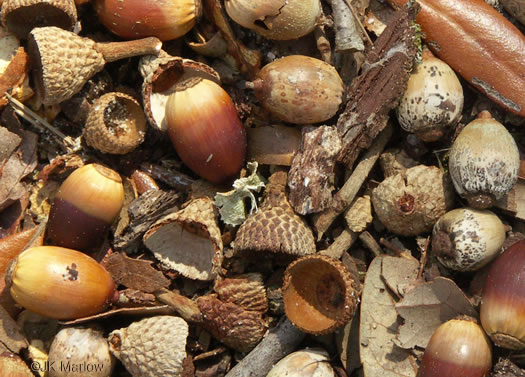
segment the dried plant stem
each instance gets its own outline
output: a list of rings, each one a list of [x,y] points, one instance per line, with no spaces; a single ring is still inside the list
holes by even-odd
[[[383,252],[380,246],[370,233],[367,231],[363,231],[359,236],[359,238],[364,245],[365,246],[376,256],[383,254]]]
[[[336,259],[340,259],[346,250],[348,250],[359,237],[359,233],[354,232],[347,228],[346,226],[345,229],[337,236],[332,244],[326,249],[319,252],[319,254],[329,256]]]
[[[285,356],[294,351],[306,335],[294,327],[290,321],[284,315],[275,328],[269,330],[261,342],[233,368],[231,369],[225,377],[265,377],[268,373],[274,364]]]
[[[392,134],[392,126],[389,124],[375,140],[371,146],[366,152],[355,168],[351,175],[340,190],[334,196],[333,201],[333,205],[327,209],[314,216],[314,226],[317,232],[317,237],[319,241],[325,232],[331,225],[337,216],[343,212],[352,202],[384,149]]]

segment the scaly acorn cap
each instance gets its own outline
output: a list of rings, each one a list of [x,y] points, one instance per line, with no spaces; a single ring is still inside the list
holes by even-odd
[[[155,316],[132,323],[130,326],[111,332],[108,339],[111,351],[123,364],[133,377],[181,377],[183,370],[182,362],[186,356],[186,343],[189,331],[188,325],[182,318],[173,316]]]
[[[266,187],[264,195],[265,198],[258,211],[248,217],[238,230],[234,245],[235,252],[250,251],[259,251],[290,254],[298,256],[315,253],[316,249],[314,238],[311,230],[303,219],[294,212],[286,197],[287,173],[280,171],[273,174],[269,179],[269,183]]]
[[[42,27],[33,29],[29,34],[28,43],[28,51],[33,63],[33,74],[37,96],[42,103],[48,105],[57,104],[70,98],[79,91],[92,76],[103,69],[105,63],[129,57],[146,54],[158,54],[162,45],[161,41],[153,37],[123,42],[97,43],[90,39],[81,37],[71,32],[55,27]]]

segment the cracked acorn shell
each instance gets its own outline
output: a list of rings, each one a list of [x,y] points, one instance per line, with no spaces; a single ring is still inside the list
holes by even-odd
[[[353,315],[356,309],[358,296],[357,288],[351,274],[342,262],[331,257],[320,255],[312,255],[299,258],[288,266],[285,272],[282,290],[286,316],[301,331],[317,335],[330,333],[347,323]]]
[[[467,208],[458,208],[444,214],[434,225],[431,244],[433,252],[441,264],[456,271],[475,271],[491,262],[499,253],[504,243],[506,234],[504,226],[499,217],[489,210],[479,210]]]
[[[93,6],[101,22],[113,33],[125,39],[134,39],[146,37],[156,37],[163,41],[175,39],[182,36],[192,29],[200,15],[201,11],[201,0],[195,0],[95,0]]]
[[[208,196],[189,201],[180,211],[166,215],[153,224],[144,235],[143,240],[144,244],[165,267],[174,270],[191,279],[207,281],[214,279],[222,262],[223,245],[217,219],[217,214],[212,200]]]
[[[447,178],[440,169],[434,166],[418,165],[398,174],[387,177],[372,192],[372,201],[374,210],[382,224],[390,231],[396,234],[404,236],[414,236],[430,231],[437,220],[449,210],[453,209],[454,201],[454,194],[452,186]]]
[[[186,356],[186,344],[189,331],[188,324],[181,318],[173,316],[155,316],[131,323],[128,327],[111,332],[108,338],[111,352],[119,359],[133,377],[181,377],[184,368],[182,364]]]
[[[520,167],[520,160],[518,148],[512,136],[503,125],[491,117],[489,112],[483,111],[459,133],[450,150],[449,161],[449,169],[451,178],[457,193],[468,201],[470,207],[482,209],[489,208],[511,190],[517,181]]]
[[[11,32],[21,39],[25,39],[30,31],[36,27],[53,26],[72,31],[77,21],[77,12],[75,2],[71,0],[6,0],[2,2],[1,14],[2,24]]]
[[[240,252],[251,251],[289,254],[295,256],[311,254],[315,253],[316,249],[314,238],[311,230],[304,219],[297,215],[289,203],[286,196],[287,174],[282,170],[271,175],[264,191],[264,200],[258,210],[250,215],[241,225],[237,232],[234,244],[234,252]]]
[[[110,352],[108,342],[103,336],[102,331],[96,330],[90,328],[72,327],[62,329],[56,334],[50,347],[48,360],[50,365],[60,366],[68,363],[71,365],[81,365],[88,363],[97,367],[89,371],[89,377],[110,377],[112,373],[115,363],[115,359]],[[49,368],[48,377],[86,377],[86,370],[81,370],[77,371],[54,367],[56,368]]]
[[[14,300],[23,307],[44,316],[57,319],[75,319],[99,313],[109,305],[115,293],[115,284],[110,274],[98,263],[93,259],[80,251],[53,246],[40,246],[27,249],[11,262],[6,275],[6,284]]]
[[[262,68],[257,75],[257,79],[252,83],[256,97],[266,110],[283,121],[298,124],[307,124],[323,122],[333,117],[338,111],[344,95],[344,85],[338,73],[334,67],[318,59],[301,55],[291,55],[273,61]]]
[[[417,65],[414,72],[410,75],[405,92],[396,111],[397,118],[401,126],[405,131],[414,133],[421,139],[426,142],[436,141],[442,137],[446,129],[456,125],[461,117],[464,99],[462,87],[455,73],[446,63],[432,55],[429,50],[425,50],[422,55],[422,62]]]
[[[146,130],[146,119],[141,107],[137,101],[132,97],[126,94],[117,92],[113,92],[105,94],[96,100],[90,108],[83,132],[84,139],[88,145],[104,153],[115,154],[126,154],[134,150],[143,141]]]
[[[293,352],[286,356],[274,365],[266,377],[281,377],[285,376],[290,377],[333,377],[336,375],[330,364],[330,358],[328,352],[319,348],[309,348]]]
[[[124,201],[124,190],[120,176],[116,171],[99,164],[89,164],[75,170],[61,185],[52,203],[47,224],[47,236],[56,245],[84,251],[94,247],[104,239],[104,234],[119,214]]]
[[[311,32],[316,26],[321,15],[321,5],[319,0],[226,0],[224,5],[227,13],[233,20],[242,26],[255,31],[266,38],[277,40],[289,40],[301,37]]]

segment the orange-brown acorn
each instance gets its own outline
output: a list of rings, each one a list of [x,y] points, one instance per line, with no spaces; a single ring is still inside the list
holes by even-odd
[[[120,175],[113,170],[99,164],[89,164],[75,170],[61,185],[54,199],[50,212],[47,227],[47,236],[55,245],[84,251],[99,244],[103,240],[105,232],[117,217],[123,204],[124,196],[124,191]]]
[[[174,93],[170,95],[166,105],[166,123],[169,136],[181,160],[198,175],[214,183],[221,183],[235,176],[240,170],[244,164],[247,143],[245,129],[237,114],[235,107],[228,93],[217,84],[209,80],[198,77],[193,77],[180,83],[175,89]]]
[[[115,284],[110,274],[98,263],[94,259],[79,251],[53,246],[40,246],[27,249],[11,262],[6,275],[6,285],[10,290],[11,295],[16,302],[27,309],[47,317],[58,319],[75,319],[98,313],[107,307],[115,295]]]

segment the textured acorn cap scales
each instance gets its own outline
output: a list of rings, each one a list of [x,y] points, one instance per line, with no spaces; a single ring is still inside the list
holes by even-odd
[[[30,31],[36,27],[51,26],[55,26],[63,29],[72,30],[77,21],[77,13],[74,0],[6,0],[2,3],[1,14],[2,24],[11,32],[15,34],[18,38],[25,39]]]
[[[247,218],[240,227],[235,238],[234,248],[235,252],[250,251],[259,251],[275,253],[284,253],[298,256],[315,253],[316,247],[312,232],[306,222],[294,212],[286,197],[287,174],[283,170],[275,173],[270,177],[264,193],[264,200],[259,209]]]
[[[106,62],[110,62],[124,58],[147,54],[158,54],[162,44],[157,38],[146,38],[138,40],[123,42],[97,43],[90,39],[81,37],[71,32],[55,27],[34,28],[29,35],[28,42],[28,51],[33,63],[33,74],[36,92],[39,100],[44,104],[48,105],[57,104],[70,98],[79,91],[88,80],[98,72],[102,70]]]
[[[242,275],[238,275],[233,277],[223,278],[217,280],[214,286],[214,291],[218,293],[220,300],[237,304],[245,309],[262,312],[266,312],[268,309],[268,301],[266,293],[266,288],[263,281],[263,276],[258,273],[247,273]]]
[[[299,258],[288,266],[285,272],[283,286],[283,296],[286,315],[295,326],[302,331],[317,335],[330,333],[350,320],[356,309],[358,296],[358,289],[351,274],[342,262],[331,257],[320,255],[312,255]]]
[[[144,111],[149,122],[154,128],[164,132],[168,128],[165,120],[166,106],[169,97],[174,91],[177,83],[191,77],[201,77],[215,82],[219,84],[220,80],[218,73],[212,68],[203,63],[178,57],[174,57],[161,50],[158,56],[152,55],[147,55],[141,58],[139,62],[139,70],[144,80],[142,86],[142,93],[144,105]]]
[[[134,150],[144,139],[146,128],[146,120],[142,109],[137,101],[132,97],[123,93],[114,92],[105,94],[96,100],[91,107],[88,115],[83,134],[87,144],[92,147],[104,153],[115,154],[125,154]]]
[[[145,245],[165,267],[176,270],[184,276],[193,279],[206,281],[214,279],[222,262],[222,253],[223,247],[221,235],[217,220],[217,213],[211,199],[207,197],[191,200],[182,210],[167,215],[153,224],[145,234],[143,240]]]
[[[133,377],[180,377],[183,371],[182,363],[187,354],[185,348],[189,330],[188,324],[182,318],[171,316],[157,316],[133,322],[130,326],[111,332],[109,336],[110,350],[123,364]]]

